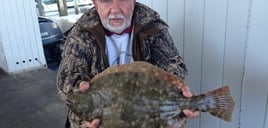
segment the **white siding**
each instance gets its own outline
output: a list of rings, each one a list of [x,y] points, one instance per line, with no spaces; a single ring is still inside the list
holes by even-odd
[[[243,97],[242,105],[241,126],[244,128],[250,128],[254,127],[259,128],[267,128],[267,121],[265,125],[265,121],[267,120],[267,105],[268,83],[268,78],[267,80],[268,72],[268,56],[267,58],[268,52],[268,14],[268,0],[253,0],[251,6],[250,26],[249,27],[247,43],[247,48],[245,72],[244,90]]]
[[[173,26],[171,27],[170,28],[170,33],[173,37],[173,39],[177,48],[179,49],[181,55],[183,55],[183,40],[184,14],[184,0],[163,0],[155,2],[156,1],[150,0],[137,0],[137,2],[143,3],[157,11],[160,15],[163,20],[168,23],[169,26]],[[174,16],[174,14],[175,13],[179,16]],[[176,10],[176,12],[173,11]]]
[[[0,25],[1,23],[0,30],[0,62],[1,68],[6,69],[7,69],[7,63],[6,56],[4,50],[3,41],[4,43],[4,38],[2,38],[2,32],[3,34],[2,30],[5,26],[3,25],[5,24],[4,20],[0,19]],[[0,12],[4,12],[3,8],[0,8]],[[1,0],[0,3],[2,6]],[[1,15],[3,15],[2,13]]]
[[[202,56],[203,48],[202,50],[203,44],[203,28],[204,20],[203,22],[204,12],[204,1],[188,0],[186,1],[185,2],[185,9],[184,18],[185,16],[184,23],[185,21],[184,28],[184,58],[190,74],[187,80],[187,82],[193,92],[199,94],[201,93],[202,71]],[[200,118],[196,118],[188,121],[187,126],[190,128],[199,128],[200,124]]]
[[[138,1],[146,4],[160,12],[161,16],[170,26],[170,32],[174,39],[175,44],[184,58],[190,73],[187,82],[193,92],[202,93],[223,85],[230,85],[232,93],[235,99],[236,103],[232,122],[225,122],[211,116],[203,112],[199,118],[190,119],[187,124],[187,128],[254,128],[268,128],[268,78],[268,60],[266,56],[268,53],[268,23],[268,1],[262,0],[238,0],[234,1],[228,0],[164,0],[160,1],[140,0]]]
[[[222,122],[221,128],[235,128],[239,126],[240,115],[241,97],[242,93],[243,77],[244,64],[246,43],[248,15],[249,0],[242,0],[232,1],[228,0],[227,10],[226,25],[225,52],[224,56],[223,79],[223,84],[226,84],[231,85],[232,95],[233,93],[236,103],[236,105],[233,116],[233,121],[232,123]],[[239,9],[236,8],[239,7]]]
[[[180,53],[183,57],[183,49],[184,45],[183,44],[184,40],[183,36],[184,26],[184,0],[167,0],[167,22],[170,27],[170,32],[173,38],[174,42]],[[178,15],[174,16],[174,14],[175,13]],[[173,11],[176,10],[176,12]]]
[[[0,48],[2,54],[0,59],[0,67],[6,71],[10,73],[17,72],[21,71],[42,66],[46,64],[44,56],[43,51],[40,33],[34,1],[32,0],[17,0],[5,1],[1,0],[1,13],[0,17],[1,21],[1,26],[0,30],[1,38],[1,50]]]
[[[203,39],[202,63],[201,84],[201,92],[206,92],[204,91],[210,90],[223,84],[222,81],[223,68],[224,56],[224,49],[225,33],[226,23],[225,25],[226,11],[226,0],[205,0],[204,16]],[[201,122],[200,128],[213,128],[220,127],[220,121],[216,118],[209,115],[205,113],[204,115],[202,112],[201,119],[202,124]]]

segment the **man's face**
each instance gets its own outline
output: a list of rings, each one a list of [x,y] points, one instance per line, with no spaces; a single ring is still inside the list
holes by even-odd
[[[133,12],[134,7],[136,0],[93,0],[94,5],[97,10],[102,22],[103,26],[111,32],[120,33],[124,30],[131,25],[131,20]]]

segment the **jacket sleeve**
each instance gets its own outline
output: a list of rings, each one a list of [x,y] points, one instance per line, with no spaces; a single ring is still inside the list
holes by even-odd
[[[91,56],[89,52],[87,51],[91,51],[86,48],[88,48],[82,39],[79,38],[79,36],[71,36],[66,40],[65,44],[61,62],[58,72],[56,80],[57,90],[58,88],[58,93],[62,100],[68,102],[67,99],[68,95],[70,95],[74,92],[78,90],[79,83],[82,81],[89,81],[91,80],[93,76],[90,72]]]
[[[171,36],[168,31],[168,29],[169,28],[165,27],[163,28],[152,36],[149,36],[148,39],[151,44],[149,44],[149,46],[151,57],[150,56],[152,63],[153,63],[161,68],[162,68],[167,71],[182,78],[183,80],[188,74],[188,72],[185,64],[182,57],[180,56],[178,51],[173,42],[173,40]]]

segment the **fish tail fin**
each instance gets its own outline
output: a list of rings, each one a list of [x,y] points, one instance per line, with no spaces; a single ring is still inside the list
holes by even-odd
[[[224,120],[227,121],[231,121],[232,119],[232,114],[234,109],[235,103],[235,102],[231,94],[229,86],[223,86],[223,87],[210,91],[206,94],[206,96],[204,100],[207,101],[206,104],[207,108],[208,106],[207,110],[210,114],[214,116]]]

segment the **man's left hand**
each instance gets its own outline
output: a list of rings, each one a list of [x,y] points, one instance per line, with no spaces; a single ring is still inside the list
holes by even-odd
[[[193,118],[199,116],[200,112],[198,111],[192,111],[188,109],[184,109],[186,110],[183,110],[184,114],[189,118]],[[191,92],[189,87],[187,86],[183,86],[181,89],[184,96],[187,97],[192,97],[193,95]]]

